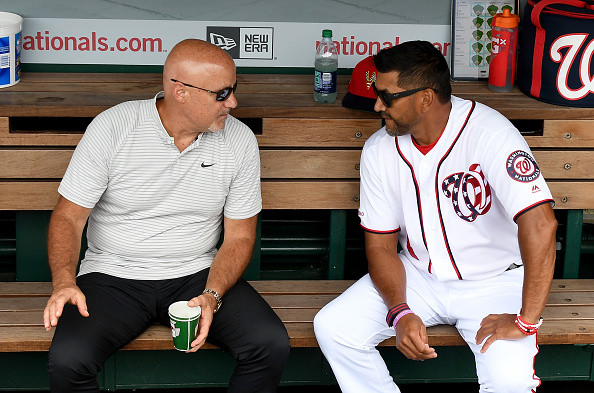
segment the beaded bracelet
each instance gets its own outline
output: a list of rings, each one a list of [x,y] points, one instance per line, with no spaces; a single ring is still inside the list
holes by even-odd
[[[409,306],[405,303],[400,303],[389,310],[387,314],[386,319],[387,324],[391,327],[394,326],[394,321],[397,316],[401,313],[407,310],[410,310]]]
[[[543,319],[541,316],[536,324],[530,324],[521,318],[520,311],[516,316],[515,323],[518,328],[523,334],[528,335],[532,335],[536,334],[540,326],[542,325]]]

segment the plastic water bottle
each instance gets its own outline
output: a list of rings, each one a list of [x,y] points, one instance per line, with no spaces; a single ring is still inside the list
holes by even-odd
[[[316,102],[322,103],[324,102],[333,103],[337,96],[337,84],[336,73],[338,66],[338,50],[332,39],[332,30],[323,30],[322,35],[322,39],[317,47],[315,57],[314,98]]]
[[[512,91],[515,77],[516,59],[516,51],[518,39],[518,26],[519,18],[517,15],[511,14],[509,8],[504,8],[503,13],[496,14],[493,20],[493,25],[491,49],[491,60],[489,70],[488,86],[491,91],[500,92],[508,92]]]

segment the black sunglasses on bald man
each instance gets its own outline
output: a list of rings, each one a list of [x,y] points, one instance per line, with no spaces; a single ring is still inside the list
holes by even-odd
[[[178,83],[180,83],[185,86],[197,89],[208,92],[214,94],[216,94],[216,101],[224,101],[229,98],[229,97],[233,91],[233,94],[236,90],[237,86],[237,82],[231,87],[226,87],[218,91],[213,91],[199,87],[179,81],[179,80],[171,78],[171,81]]]
[[[376,88],[375,83],[372,83],[373,90],[377,97],[379,97],[382,102],[386,107],[390,107],[393,100],[409,96],[423,90],[430,88],[430,87],[417,88],[396,93],[388,93],[385,91],[380,91]],[[436,91],[435,89],[432,90]]]

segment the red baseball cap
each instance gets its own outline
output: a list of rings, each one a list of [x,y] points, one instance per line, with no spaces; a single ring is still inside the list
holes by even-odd
[[[373,56],[369,56],[358,63],[354,69],[348,86],[348,90],[342,101],[342,105],[347,108],[372,112],[375,112],[374,108],[377,98],[372,87],[372,83],[375,82],[377,75],[377,70],[374,63]]]

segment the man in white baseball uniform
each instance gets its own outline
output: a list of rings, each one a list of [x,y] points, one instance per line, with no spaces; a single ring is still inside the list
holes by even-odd
[[[408,358],[421,361],[438,357],[438,351],[428,345],[426,327],[441,324],[454,324],[475,355],[480,392],[533,392],[540,383],[533,366],[538,350],[536,336],[548,295],[554,270],[556,221],[552,209],[552,197],[527,144],[516,128],[499,113],[481,104],[452,96],[448,66],[441,53],[428,42],[414,40],[380,52],[374,58],[378,73],[374,88],[378,98],[374,109],[381,113],[386,125],[369,138],[364,147],[361,160],[361,197],[359,216],[364,230],[369,273],[320,311],[314,321],[316,337],[344,392],[400,392],[375,346],[395,335],[397,348]]]

